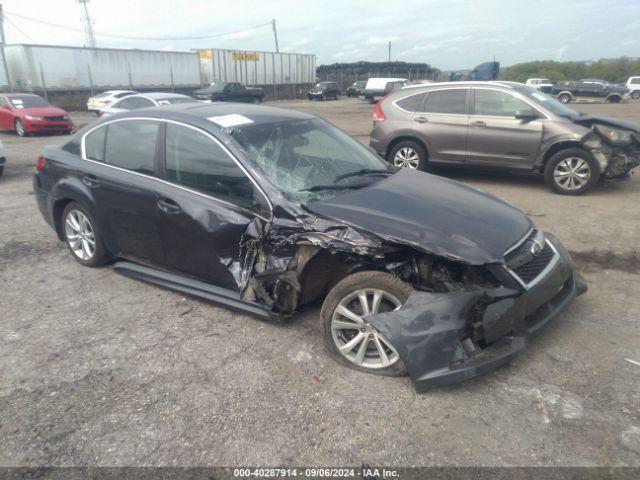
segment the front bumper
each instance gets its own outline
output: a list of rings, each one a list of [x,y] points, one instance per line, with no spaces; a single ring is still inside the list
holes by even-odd
[[[57,121],[35,120],[32,121],[26,120],[22,123],[24,123],[25,131],[30,133],[47,132],[70,132],[74,129],[74,124],[70,121]]]
[[[547,233],[547,238],[552,242],[558,252],[559,260],[543,279],[527,290],[518,291],[502,287],[489,290],[483,289],[462,292],[434,293],[415,291],[400,310],[371,316],[368,321],[384,334],[397,351],[410,375],[418,392],[424,392],[431,388],[454,383],[486,373],[508,363],[524,349],[530,337],[564,310],[574,298],[587,290],[587,286],[575,271],[569,255],[557,238]]]

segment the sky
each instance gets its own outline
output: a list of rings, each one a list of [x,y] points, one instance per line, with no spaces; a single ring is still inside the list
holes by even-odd
[[[403,0],[396,2],[373,0],[269,0],[265,1],[225,0],[89,0],[87,5],[92,18],[98,47],[129,48],[164,50],[188,50],[196,48],[220,48],[273,51],[275,47],[272,29],[268,26],[237,32],[276,19],[280,51],[316,54],[318,64],[358,61],[386,61],[388,57],[388,41],[392,43],[391,60],[425,62],[443,70],[469,69],[482,62],[495,58],[505,66],[533,60],[586,60],[640,55],[640,18],[637,0],[475,0]],[[81,5],[75,0],[1,0],[6,14],[4,25],[7,43],[34,43],[81,46],[85,44]],[[69,27],[64,29],[22,18],[19,15]],[[148,40],[109,37],[100,34],[153,38]],[[192,40],[182,38],[211,35],[216,37]]]

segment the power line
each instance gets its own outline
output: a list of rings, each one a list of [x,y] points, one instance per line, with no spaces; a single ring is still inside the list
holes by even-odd
[[[85,25],[84,30],[85,28],[85,34],[88,47],[92,48],[96,48],[96,45],[93,28],[87,5],[88,0],[76,0],[81,4],[83,8],[83,20]]]
[[[5,15],[4,18],[11,25],[31,42],[34,43],[38,43],[11,20],[11,18]]]
[[[131,36],[94,32],[94,35],[98,36],[134,40],[167,41],[194,40],[198,40],[241,33],[263,27],[272,25],[271,21],[243,29],[229,32],[186,37],[145,37]],[[38,19],[18,14],[14,12],[5,12],[15,17],[53,27],[81,33],[85,34],[85,31],[80,29]]]

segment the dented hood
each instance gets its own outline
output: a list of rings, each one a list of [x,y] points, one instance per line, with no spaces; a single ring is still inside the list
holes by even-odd
[[[325,200],[310,202],[307,206],[313,213],[334,219],[374,234],[389,241],[411,245],[425,251],[472,264],[500,263],[505,252],[526,234],[532,225],[529,219],[517,208],[488,194],[455,181],[413,170],[402,169],[395,174],[371,186]]]
[[[581,115],[571,119],[572,122],[581,125],[588,127],[594,124],[603,124],[615,128],[619,128],[632,131],[636,133],[640,133],[640,124],[633,122],[609,117],[589,115]]]

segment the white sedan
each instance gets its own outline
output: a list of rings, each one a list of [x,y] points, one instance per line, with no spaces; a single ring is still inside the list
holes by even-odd
[[[90,111],[95,111],[97,114],[102,109],[110,105],[118,100],[127,96],[134,95],[139,92],[124,90],[112,90],[103,92],[89,98],[87,102],[87,109]]]
[[[128,96],[100,110],[100,116],[110,116],[122,112],[157,106],[164,105],[190,103],[199,103],[199,101],[191,97],[181,94],[162,92],[148,92],[150,93],[139,94]]]

